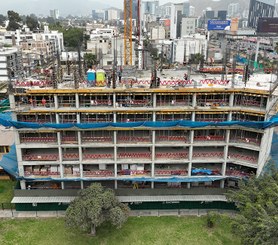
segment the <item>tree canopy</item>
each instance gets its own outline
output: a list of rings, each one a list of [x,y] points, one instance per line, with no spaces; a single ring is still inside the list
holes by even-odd
[[[9,31],[14,31],[22,27],[21,23],[20,23],[22,20],[18,13],[10,10],[10,11],[7,12],[9,23],[7,29]]]
[[[38,18],[30,17],[32,16],[27,16],[26,19],[26,24],[28,28],[32,31],[38,29],[39,27],[39,23],[37,19]]]
[[[105,222],[109,222],[118,228],[120,228],[127,219],[128,217],[129,210],[128,206],[119,202],[115,196],[114,191],[110,189],[106,189],[98,183],[94,183],[89,187],[79,192],[79,196],[71,202],[66,212],[65,221],[67,226],[75,228],[85,232],[90,232],[91,236],[96,234],[96,228]]]
[[[97,59],[96,55],[95,55],[91,53],[85,53],[84,56],[84,60],[88,68],[92,68],[92,66],[97,64]]]
[[[271,245],[277,244],[278,238],[278,171],[272,167],[272,170],[258,178],[252,177],[246,182],[240,182],[238,191],[232,191],[227,194],[228,200],[235,202],[240,211],[234,221],[234,232],[242,238],[243,244],[260,244]]]
[[[82,47],[83,42],[84,42],[89,38],[85,35],[84,34],[84,29],[80,28],[72,27],[66,28],[62,26],[60,22],[57,22],[49,25],[50,30],[58,30],[58,31],[63,33],[64,39],[64,45],[70,50],[78,50],[78,47]]]

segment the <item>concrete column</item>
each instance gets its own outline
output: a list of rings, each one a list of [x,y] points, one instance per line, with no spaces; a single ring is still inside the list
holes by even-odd
[[[20,182],[20,186],[22,190],[26,190],[26,181],[25,180],[21,180]]]
[[[117,116],[116,112],[113,112],[113,122],[115,123],[117,120]]]
[[[17,108],[16,107],[15,102],[15,98],[13,94],[10,94],[9,97],[10,108],[13,109]]]
[[[232,121],[232,112],[229,112],[228,115],[227,121]]]
[[[77,113],[77,123],[80,123],[81,121],[80,117],[80,113]]]
[[[61,182],[61,188],[64,189],[65,189],[65,185],[64,182]]]
[[[59,105],[58,104],[58,95],[56,94],[54,94],[54,105],[55,109],[58,109]]]
[[[192,96],[192,107],[198,106],[197,105],[197,95],[195,92]]]
[[[113,108],[116,108],[116,95],[117,94],[113,93]]]
[[[157,106],[157,95],[155,92],[153,95],[153,108],[156,108]]]
[[[194,121],[195,121],[196,113],[197,112],[192,112],[192,116],[191,120]]]
[[[233,107],[234,103],[234,93],[231,93],[229,99],[229,107]]]
[[[114,149],[114,175],[116,179],[117,177],[117,166],[118,168],[117,159],[117,147],[115,144]]]
[[[59,114],[57,112],[55,115],[56,119],[56,123],[59,124],[60,122],[59,118]]]
[[[152,156],[151,162],[152,160],[151,167],[151,177],[155,177],[155,173],[154,175],[155,171],[155,141],[156,133],[154,130],[150,132],[152,132],[152,153],[151,158]]]
[[[258,161],[257,176],[259,176],[260,175],[265,164],[269,156],[271,150],[272,140],[273,136],[274,128],[268,128],[264,130],[264,134],[261,140],[261,144],[259,154]]]
[[[189,136],[189,140],[190,144],[193,144],[194,142],[194,130],[190,130]]]
[[[114,182],[114,188],[117,189],[118,189],[118,184],[116,179]]]
[[[75,96],[76,103],[76,107],[77,109],[80,108],[79,98],[79,94],[76,93]]]
[[[85,182],[81,181],[80,182],[81,189],[84,189],[84,183]]]
[[[224,161],[222,165],[222,169],[221,172],[222,176],[225,176],[226,174],[227,163],[228,157],[229,144],[230,138],[230,130],[226,130],[226,141],[225,139],[226,145],[224,147]],[[225,182],[225,180],[221,180],[220,183],[220,188],[224,188]]]
[[[151,189],[154,189],[155,185],[154,187],[154,182],[151,182]]]
[[[79,165],[80,171],[80,178],[83,178],[83,164],[80,163]],[[83,181],[81,181],[82,183],[83,185]],[[82,187],[82,189],[83,189],[83,188]]]

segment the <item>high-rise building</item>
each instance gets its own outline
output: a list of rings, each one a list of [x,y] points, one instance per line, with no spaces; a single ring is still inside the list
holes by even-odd
[[[173,39],[177,38],[178,36],[178,30],[180,30],[181,25],[181,21],[183,9],[183,3],[178,3],[180,4],[172,4],[171,7],[170,25],[170,38]],[[180,31],[179,32],[180,34]]]
[[[171,3],[167,3],[163,5],[160,5],[158,8],[158,12],[159,16],[161,16],[163,18],[169,18],[171,15]]]
[[[183,4],[183,13],[184,17],[189,17],[190,15],[190,4],[189,0],[186,0]]]
[[[206,19],[214,19],[215,15],[214,11],[212,10],[206,10],[205,15]]]
[[[225,10],[219,10],[217,14],[217,18],[220,20],[226,20],[227,16],[227,11]]]
[[[257,24],[259,17],[272,17],[274,16],[275,6],[276,1],[274,0],[250,0],[249,11],[248,22],[248,26],[252,28],[254,28],[258,25]]]
[[[147,28],[146,27],[147,23],[154,21],[156,21],[157,16],[159,16],[159,1],[155,0],[150,0],[146,1],[143,1],[141,4],[141,25],[143,30]]]
[[[51,17],[56,20],[57,19],[59,19],[60,13],[59,15],[59,10],[57,9],[52,9],[54,10],[50,10],[50,17]]]
[[[191,17],[195,16],[195,7],[194,6],[190,6],[189,13],[189,17]]]
[[[239,13],[240,8],[239,3],[232,3],[228,5],[227,15],[230,17],[237,17]]]

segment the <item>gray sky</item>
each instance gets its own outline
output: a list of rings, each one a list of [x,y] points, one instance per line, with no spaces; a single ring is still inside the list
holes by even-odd
[[[6,14],[8,10],[13,10],[21,14],[29,14],[33,13],[37,15],[43,14],[44,15],[49,15],[49,9],[59,9],[60,13],[62,16],[70,14],[79,15],[86,15],[90,14],[92,9],[101,9],[106,8],[111,6],[123,9],[123,0],[0,0],[0,14]],[[182,2],[185,0],[160,0],[160,5],[168,2]]]

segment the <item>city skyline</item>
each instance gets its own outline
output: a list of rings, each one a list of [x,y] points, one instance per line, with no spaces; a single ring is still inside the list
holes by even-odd
[[[13,10],[21,14],[29,14],[33,13],[37,15],[41,15],[48,16],[49,14],[49,10],[54,9],[59,9],[61,16],[66,16],[70,14],[75,15],[90,15],[93,8],[94,9],[103,9],[111,7],[115,7],[123,10],[123,0],[106,0],[104,4],[101,0],[81,0],[77,1],[73,0],[58,0],[60,1],[54,0],[11,0],[7,1],[1,3],[0,14],[6,15],[8,10]],[[164,4],[168,2],[174,2],[172,3],[183,2],[180,0],[159,0],[160,4]]]

